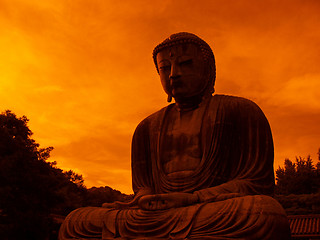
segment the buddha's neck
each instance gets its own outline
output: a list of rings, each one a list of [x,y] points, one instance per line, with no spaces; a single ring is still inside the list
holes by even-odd
[[[207,94],[208,95],[202,96],[199,95],[187,98],[175,98],[175,103],[178,110],[182,112],[194,110],[194,109],[198,108],[201,103],[206,101],[211,95]]]

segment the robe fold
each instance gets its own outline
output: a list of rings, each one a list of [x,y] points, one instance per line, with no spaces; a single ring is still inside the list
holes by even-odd
[[[166,121],[170,121],[167,114],[173,109],[174,103],[151,115],[139,124],[134,134],[132,142],[132,179],[133,189],[135,193],[142,189],[149,189],[156,194],[175,192],[195,193],[199,196],[200,203],[185,207],[154,211],[146,211],[135,207],[123,210],[96,208],[85,208],[70,214],[62,226],[60,232],[60,239],[74,239],[91,231],[95,233],[100,231],[99,239],[111,239],[115,238],[132,239],[154,239],[158,238],[173,239],[290,239],[290,231],[284,210],[277,201],[266,195],[272,195],[274,186],[273,157],[273,142],[269,123],[260,108],[253,102],[243,98],[221,95],[215,95],[205,102],[205,109],[201,117],[200,142],[202,157],[199,165],[189,177],[169,178],[163,168],[163,162],[161,150],[165,142]],[[93,226],[90,218],[79,220],[79,214],[85,215],[96,211],[99,223]]]

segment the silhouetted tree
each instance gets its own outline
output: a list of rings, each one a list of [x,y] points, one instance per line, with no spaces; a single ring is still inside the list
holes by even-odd
[[[67,171],[64,172],[64,173],[70,181],[74,183],[79,187],[84,187],[84,180],[82,176],[83,175],[78,174],[71,170]]]
[[[132,197],[133,196],[124,194],[117,190],[111,188],[111,187],[106,186],[104,187],[95,187],[89,188],[87,192],[86,205],[89,206],[96,206],[98,207],[107,202],[121,201],[123,202],[128,201],[132,199]]]
[[[49,166],[45,161],[50,155],[51,148],[40,149],[38,144],[31,138],[32,133],[27,125],[28,120],[25,116],[18,118],[11,111],[7,111],[0,115],[0,194],[1,222],[2,236],[6,239],[27,239],[25,238],[43,239],[43,234],[49,224],[47,216],[48,210],[47,206],[51,206],[53,201],[55,201],[55,197],[49,189],[51,184],[48,178],[49,170]],[[37,231],[35,227],[30,225],[38,225],[38,229],[45,229]]]
[[[19,118],[8,110],[0,114],[0,239],[6,240],[25,239],[47,239],[51,233],[50,239],[54,239],[58,236],[51,237],[53,232],[57,233],[59,226],[51,219],[51,214],[66,215],[75,209],[84,206],[101,206],[103,202],[123,201],[130,200],[131,197],[109,187],[104,187],[87,189],[84,184],[84,180],[82,176],[71,170],[64,171],[57,167],[57,162],[47,162],[54,147],[42,148],[31,138],[32,133],[27,124],[29,120],[24,116]]]
[[[309,155],[306,159],[301,157],[296,157],[296,161],[294,164],[290,159],[285,159],[284,163],[284,167],[279,167],[276,171],[276,178],[277,182],[276,187],[276,194],[282,194],[286,195],[291,194],[309,194],[318,192],[320,187],[320,176],[319,171],[320,163],[318,162],[315,167],[312,160]]]
[[[320,192],[316,193],[310,194],[299,194],[279,195],[275,195],[275,197],[283,207],[288,215],[295,215],[299,214],[303,215],[308,214],[319,214],[320,212]]]
[[[319,148],[318,157],[319,161],[314,167],[313,161],[309,155],[306,159],[301,157],[296,157],[296,161],[293,163],[290,159],[285,159],[284,163],[284,167],[279,167],[276,171],[276,177],[277,181],[275,194],[276,192],[275,198],[279,201],[286,211],[288,215],[301,214],[320,214],[320,150]]]
[[[55,162],[51,163],[46,161],[49,157],[53,147],[42,148],[31,138],[32,134],[31,130],[27,126],[28,120],[25,116],[18,118],[15,114],[8,110],[0,115],[0,233],[1,239],[45,239],[52,228],[53,223],[50,217],[50,213],[55,212],[59,213],[68,210],[81,206],[85,195],[82,176],[78,175],[72,171],[64,172],[55,166]],[[65,207],[68,200],[73,203],[73,206]],[[70,201],[70,197],[75,198]]]

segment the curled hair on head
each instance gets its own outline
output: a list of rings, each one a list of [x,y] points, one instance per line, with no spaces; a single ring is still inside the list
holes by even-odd
[[[153,53],[153,57],[154,63],[159,74],[159,71],[157,61],[157,54],[164,49],[175,45],[182,44],[187,44],[189,43],[197,45],[200,49],[202,53],[204,61],[209,65],[209,80],[212,88],[211,91],[214,92],[214,86],[215,82],[216,74],[215,60],[213,52],[209,45],[203,40],[199,37],[194,34],[186,32],[181,32],[173,34],[168,38],[166,39],[154,48]]]

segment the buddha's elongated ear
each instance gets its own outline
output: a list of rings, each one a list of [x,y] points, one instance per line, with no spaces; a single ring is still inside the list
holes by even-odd
[[[168,95],[167,102],[171,102],[172,100],[172,96],[170,95]]]

